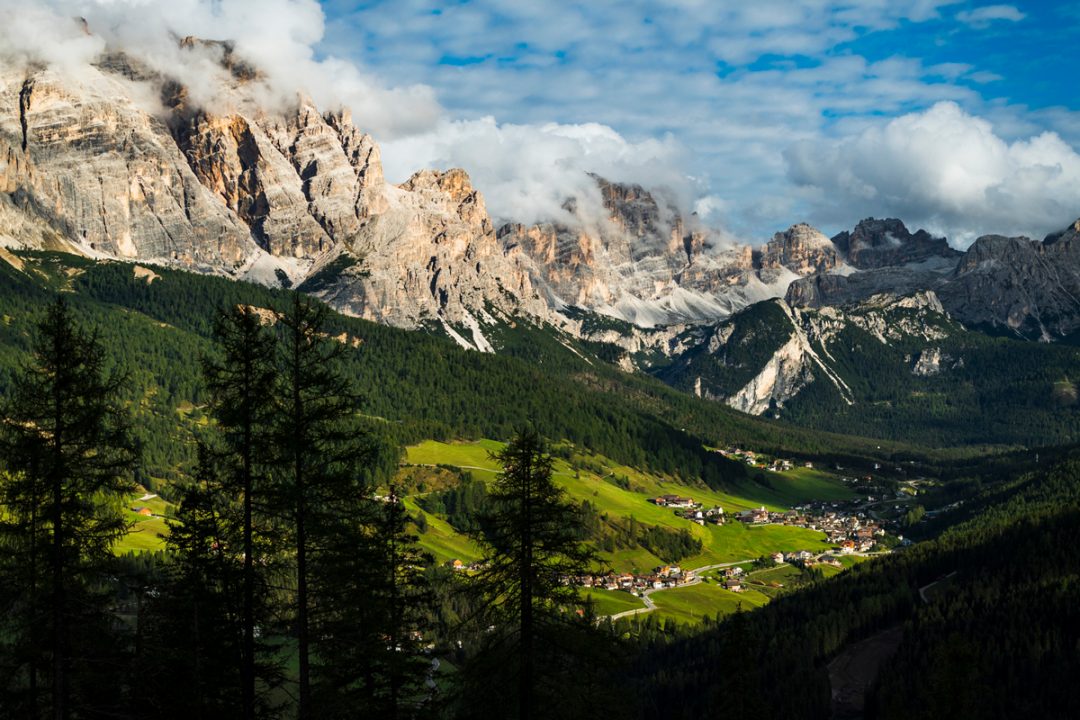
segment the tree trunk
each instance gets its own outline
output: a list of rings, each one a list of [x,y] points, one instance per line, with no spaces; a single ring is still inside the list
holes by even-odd
[[[38,513],[39,509],[38,486],[38,470],[35,453],[31,461],[30,484],[30,556],[29,560],[30,574],[30,601],[27,614],[29,635],[31,647],[29,674],[29,686],[31,718],[35,720],[39,719],[38,676],[38,668],[39,660],[36,654],[39,647],[39,622],[37,618],[38,606],[38,536],[39,530]]]
[[[520,628],[521,670],[519,681],[519,720],[530,720],[532,712],[533,676],[534,671],[533,644],[533,579],[532,512],[532,471],[531,462],[527,461],[523,470],[524,491],[522,495],[525,503],[522,543],[523,558],[521,564],[521,613]]]
[[[305,511],[303,501],[301,497],[297,514],[297,582],[298,628],[299,680],[299,720],[311,720],[310,653],[309,619],[308,614],[308,588],[307,575]]]
[[[63,549],[64,537],[63,494],[63,423],[62,390],[56,386],[53,395],[53,422],[51,482],[51,509],[53,528],[52,579],[52,623],[50,643],[52,654],[52,686],[53,716],[55,720],[66,720],[68,712],[67,702],[68,696],[66,671],[67,659],[67,620]],[[64,350],[57,342],[56,352],[58,357]]]
[[[252,427],[249,421],[244,430],[243,472],[244,500],[243,539],[244,549],[243,586],[243,648],[242,695],[243,717],[247,720],[254,720],[255,708],[254,580],[252,514]]]

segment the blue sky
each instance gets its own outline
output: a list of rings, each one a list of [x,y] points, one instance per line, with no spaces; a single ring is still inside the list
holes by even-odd
[[[346,57],[387,87],[430,87],[441,109],[438,124],[421,132],[383,129],[384,155],[391,178],[423,164],[463,165],[488,195],[492,212],[535,219],[558,207],[557,198],[539,198],[544,181],[576,187],[568,172],[598,171],[626,180],[665,185],[685,204],[742,239],[760,238],[805,218],[835,232],[866,215],[903,214],[905,220],[951,235],[959,245],[986,231],[1042,233],[1079,216],[1080,98],[1075,91],[1073,44],[1080,26],[1080,3],[1048,2],[983,3],[942,0],[783,0],[690,0],[569,3],[478,0],[444,3],[419,0],[325,1],[326,35],[316,47],[320,55]],[[519,168],[505,158],[492,159],[495,151],[520,158]],[[1049,131],[1058,142],[1031,142]],[[876,165],[895,167],[887,179]],[[889,125],[908,115],[907,126]]]

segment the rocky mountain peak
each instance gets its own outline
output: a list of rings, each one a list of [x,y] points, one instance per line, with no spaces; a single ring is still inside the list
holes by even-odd
[[[826,272],[840,266],[841,259],[834,244],[820,231],[805,223],[799,223],[782,232],[777,232],[762,250],[760,264],[763,269],[776,269],[785,268],[799,275],[807,275]]]
[[[948,246],[946,238],[936,238],[926,231],[921,229],[912,234],[901,220],[893,218],[883,219],[868,218],[859,222],[852,232],[844,231],[833,237],[832,241],[845,256],[848,263],[859,269],[868,269],[922,262],[932,258],[953,259],[961,254]]]
[[[1078,219],[1062,230],[1048,234],[1044,240],[1044,244],[1049,245],[1061,242],[1065,243],[1080,239],[1080,219]]]
[[[466,172],[458,167],[447,171],[425,170],[417,172],[400,186],[404,190],[436,196],[440,195],[446,198],[446,208],[458,216],[462,221],[475,227],[480,234],[491,235],[495,230],[486,209],[482,194],[473,188],[471,180]]]

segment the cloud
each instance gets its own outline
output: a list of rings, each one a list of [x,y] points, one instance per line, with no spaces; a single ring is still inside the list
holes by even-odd
[[[1027,16],[1013,5],[990,5],[977,8],[973,10],[957,12],[956,18],[961,22],[976,28],[981,29],[988,27],[996,21],[1019,22]]]
[[[1024,234],[1039,237],[1080,214],[1080,155],[1055,133],[1047,132],[1010,142],[997,135],[989,121],[969,114],[953,102],[940,102],[924,112],[908,114],[837,141],[805,141],[794,144],[785,153],[790,180],[817,193],[823,219],[835,221],[840,216],[890,215],[948,235],[955,245],[963,247],[984,233]]]
[[[701,206],[701,217],[751,241],[760,241],[810,212],[818,201],[789,183],[782,150],[794,141],[819,139],[837,132],[857,132],[886,118],[949,99],[973,110],[985,110],[980,88],[998,79],[960,48],[945,61],[928,62],[903,54],[914,36],[943,34],[955,28],[950,0],[761,0],[597,0],[587,3],[539,4],[522,0],[478,0],[450,4],[429,0],[372,0],[358,10],[345,0],[331,0],[325,47],[341,55],[351,52],[398,83],[422,80],[437,88],[448,117],[474,122],[492,115],[498,124],[538,127],[551,120],[565,126],[601,124],[633,142],[670,136],[681,151],[676,159],[694,191],[713,199]],[[451,151],[420,153],[418,147],[434,147],[430,141],[387,144],[383,156],[389,166],[445,163]],[[510,208],[485,186],[487,173],[478,173],[478,186],[492,197],[493,209]],[[859,55],[859,40],[875,34],[872,59]],[[405,163],[395,156],[412,146]]]
[[[315,0],[170,0],[161,3],[156,0],[0,0],[0,56],[9,61],[43,63],[71,72],[83,70],[105,50],[119,48],[151,68],[188,86],[194,101],[216,109],[230,101],[221,88],[228,82],[220,65],[221,47],[181,48],[177,39],[190,36],[208,40],[228,40],[234,44],[236,54],[259,69],[262,74],[257,96],[263,104],[293,104],[301,91],[325,109],[351,106],[358,121],[385,138],[429,130],[442,112],[430,87],[419,83],[390,87],[348,60],[333,56],[317,57],[314,47],[324,38],[325,20],[321,5]],[[85,18],[85,25],[74,19]]]
[[[237,53],[264,71],[259,100],[288,105],[303,90],[324,110],[348,105],[357,124],[380,141],[389,179],[401,180],[422,167],[464,166],[496,216],[525,221],[563,219],[562,200],[596,193],[588,171],[619,181],[666,187],[681,206],[749,241],[761,241],[793,221],[816,216],[846,227],[861,212],[883,214],[877,202],[900,208],[899,191],[846,157],[853,179],[842,192],[867,210],[844,209],[821,188],[837,186],[841,179],[815,176],[800,159],[846,154],[896,116],[947,101],[993,121],[998,141],[1012,148],[1019,136],[1051,153],[1052,140],[1064,145],[1066,165],[1080,139],[1080,114],[1067,107],[1024,108],[1004,97],[987,101],[982,92],[1006,92],[1009,84],[961,48],[934,63],[906,55],[922,35],[945,37],[959,25],[1019,19],[1015,6],[995,5],[953,13],[957,0],[605,0],[544,5],[528,0],[477,0],[450,4],[433,0],[212,0],[0,0],[0,57],[51,64],[78,73],[105,49],[117,47],[190,86],[194,99],[214,108],[232,101],[221,89],[220,48],[180,49],[175,38],[189,35],[233,41]],[[957,210],[929,212],[929,199],[910,204],[950,227],[974,227],[990,216],[963,219]],[[1022,193],[1018,180],[1001,184],[1000,192]],[[87,17],[90,36],[71,19]],[[1045,128],[1059,132],[1036,143]],[[982,213],[979,202],[962,204]]]
[[[681,170],[684,150],[670,137],[631,142],[611,128],[600,124],[498,124],[492,116],[474,120],[444,121],[428,133],[385,143],[383,149],[388,180],[401,182],[419,167],[465,167],[477,188],[483,192],[490,212],[496,219],[532,223],[554,220],[571,223],[575,221],[562,206],[569,196],[577,199],[579,211],[599,222],[602,213],[599,189],[588,173],[595,173],[612,181],[637,183],[666,190],[683,209],[689,206],[693,193],[690,181]]]

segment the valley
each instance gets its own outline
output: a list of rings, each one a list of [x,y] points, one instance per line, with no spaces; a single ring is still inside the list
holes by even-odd
[[[484,2],[425,9],[425,34],[454,17],[454,40],[436,48],[394,45],[393,88],[348,58],[377,54],[391,26],[404,38],[414,7],[370,27],[350,24],[378,8],[299,0],[244,9],[244,0],[178,4],[0,0],[0,718],[523,720],[606,717],[696,719],[721,714],[790,720],[1080,716],[1080,233],[1077,154],[1066,100],[1020,105],[1004,75],[953,58],[964,31],[983,31],[1003,58],[1016,50],[994,24],[1026,22],[1036,8],[949,2],[784,9],[716,5],[647,11],[633,4],[522,11],[510,2],[483,28]],[[915,58],[928,41],[859,47],[860,38],[933,26],[938,55]],[[600,37],[576,32],[617,9],[619,17]],[[621,74],[577,65],[609,50]],[[527,43],[510,32],[525,17],[545,34]],[[448,85],[412,84],[426,64]],[[480,80],[514,70],[514,88]],[[500,120],[490,113],[503,102],[522,107]],[[688,145],[719,142],[725,156]],[[750,22],[744,38],[720,30]]]

